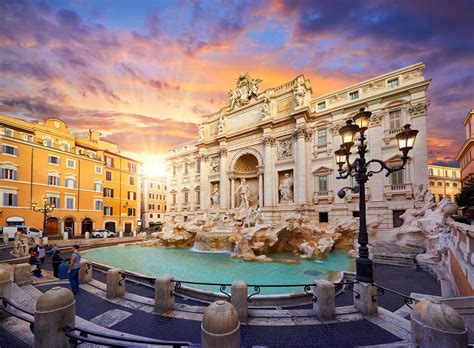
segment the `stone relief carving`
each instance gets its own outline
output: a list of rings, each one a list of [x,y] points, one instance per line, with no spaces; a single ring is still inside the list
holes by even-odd
[[[210,164],[211,168],[211,172],[219,172],[219,158],[217,157],[213,157],[215,158],[211,158]]]
[[[230,103],[230,110],[234,109],[235,106],[239,107],[247,104],[253,98],[257,98],[259,91],[258,83],[262,81],[261,79],[254,79],[250,77],[248,73],[241,73],[237,80],[236,89],[232,90],[232,89],[228,92]]]
[[[263,116],[266,117],[270,115],[270,100],[266,94],[265,94],[263,98],[262,111]]]
[[[410,106],[408,109],[408,111],[412,116],[413,117],[424,115],[428,112],[427,111],[429,104],[428,102],[423,102],[415,105]]]
[[[286,203],[293,202],[293,178],[289,173],[285,173],[283,178],[280,182],[279,186],[280,198],[280,202],[282,203]]]
[[[211,200],[212,200],[212,206],[215,207],[219,207],[220,203],[220,189],[219,184],[215,184],[214,187]]]
[[[217,128],[217,134],[223,134],[225,131],[225,121],[223,113],[221,113],[219,117]]]
[[[268,145],[272,146],[276,144],[276,139],[270,135],[266,135],[263,137],[263,141],[264,145]]]
[[[202,140],[204,139],[204,126],[203,124],[199,124],[198,127],[198,129],[199,139]]]
[[[380,89],[384,87],[384,81],[378,81],[369,84],[362,87],[362,91],[365,92],[369,92],[374,91]]]
[[[424,69],[420,68],[419,69],[412,71],[409,72],[402,75],[403,80],[405,81],[409,80],[422,76],[423,70]]]
[[[370,119],[369,123],[369,127],[380,126],[382,124],[383,114],[381,113],[377,114],[373,114]]]
[[[297,106],[303,106],[304,102],[304,98],[306,94],[306,89],[303,82],[303,84],[298,84],[294,91],[295,96],[296,98],[296,102]]]
[[[278,143],[277,156],[278,160],[289,158],[293,157],[292,156],[292,144],[291,139],[286,140],[280,141]]]
[[[220,147],[219,149],[219,153],[221,157],[223,156],[227,156],[227,148],[223,147]]]
[[[333,96],[328,99],[328,103],[331,104],[346,100],[347,99],[347,95],[345,93],[341,93],[343,94],[340,94]]]

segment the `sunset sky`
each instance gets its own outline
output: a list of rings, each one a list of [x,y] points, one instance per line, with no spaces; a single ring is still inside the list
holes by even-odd
[[[473,32],[474,0],[431,1],[369,1],[339,0],[217,2],[130,0],[20,1],[0,0],[0,112],[36,122],[50,116],[62,118],[75,132],[98,128],[107,139],[119,143],[124,152],[146,161],[176,144],[197,138],[197,124],[202,115],[213,112],[227,104],[227,91],[234,86],[236,78],[241,71],[262,79],[261,90],[282,84],[302,73],[311,80],[314,95],[320,95],[419,61],[426,61],[425,77],[433,79],[427,94],[431,102],[428,119],[430,162],[451,162],[464,139],[463,119],[474,104],[474,37]]]

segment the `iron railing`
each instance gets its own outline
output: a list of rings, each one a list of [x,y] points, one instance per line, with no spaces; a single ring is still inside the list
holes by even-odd
[[[315,287],[317,285],[315,284],[289,284],[267,285],[257,285],[249,284],[248,287],[253,287],[254,291],[254,293],[250,294],[247,298],[247,303],[252,303],[253,301],[252,297],[256,296],[257,295],[261,292],[261,288],[279,288],[298,287],[303,288],[304,292],[312,297],[312,302],[317,302],[317,298],[311,290],[311,287]]]
[[[20,307],[14,303],[10,301],[4,297],[0,297],[0,310],[5,312],[17,318],[27,322],[30,324],[30,329],[33,334],[34,332],[34,313],[28,311]],[[9,307],[13,308],[17,311],[12,311]],[[28,317],[22,314],[25,314],[31,317]]]
[[[230,302],[231,298],[231,295],[225,291],[227,288],[232,286],[232,284],[216,283],[196,282],[177,280],[171,279],[173,280],[170,281],[175,283],[175,287],[174,288],[169,295],[174,296],[176,295],[176,290],[180,289],[182,284],[198,285],[211,286],[219,286],[219,291],[224,295],[227,297],[226,301]]]
[[[377,302],[377,298],[381,296],[385,295],[386,292],[388,292],[403,298],[404,304],[408,306],[409,308],[413,310],[413,309],[412,305],[416,303],[417,300],[409,296],[399,292],[379,286],[379,285],[374,284],[375,287],[377,287],[377,294],[372,296],[372,300],[373,302]]]

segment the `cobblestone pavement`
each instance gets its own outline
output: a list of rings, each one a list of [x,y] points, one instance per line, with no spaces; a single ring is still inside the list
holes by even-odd
[[[349,322],[329,324],[294,326],[263,326],[241,325],[241,344],[245,347],[259,346],[278,347],[351,347],[359,345],[385,344],[400,341],[400,338],[366,320],[358,320]],[[119,306],[82,290],[76,298],[76,314],[82,318],[90,320],[103,313],[114,309],[118,309],[132,314],[126,318],[108,328],[136,335],[165,340],[182,340],[194,343],[199,343],[201,334],[200,321],[182,319],[158,316],[154,314]],[[37,286],[42,291],[46,291],[56,285]]]

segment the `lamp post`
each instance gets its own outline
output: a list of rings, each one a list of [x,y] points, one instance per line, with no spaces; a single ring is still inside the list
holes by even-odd
[[[48,214],[49,213],[53,212],[55,208],[55,204],[53,203],[48,203],[48,197],[44,196],[43,198],[43,202],[44,202],[43,208],[37,208],[38,203],[36,201],[32,201],[31,206],[33,210],[34,211],[43,213],[43,233],[42,237],[46,237],[47,236],[46,227],[47,222]]]
[[[345,187],[338,191],[338,195],[341,199],[344,198],[347,189],[359,194],[359,211],[360,223],[358,239],[359,247],[359,255],[356,261],[356,280],[360,282],[369,283],[374,283],[373,272],[373,265],[372,261],[369,257],[367,228],[366,221],[366,210],[365,185],[370,177],[385,170],[387,176],[394,172],[402,170],[409,159],[408,153],[413,147],[418,131],[410,129],[410,125],[405,125],[402,131],[396,135],[398,147],[402,154],[402,164],[395,167],[389,167],[383,160],[374,159],[367,161],[365,157],[367,150],[365,132],[368,128],[370,118],[372,113],[361,108],[358,114],[354,116],[352,120],[347,120],[346,125],[341,128],[339,132],[342,138],[342,143],[339,149],[335,151],[335,156],[339,175],[336,179],[345,179],[353,176],[358,184],[355,188]],[[351,163],[350,159],[351,149],[354,144],[357,133],[360,133],[358,149],[357,153],[359,156]],[[374,164],[379,166],[372,170],[370,166]]]

